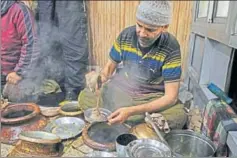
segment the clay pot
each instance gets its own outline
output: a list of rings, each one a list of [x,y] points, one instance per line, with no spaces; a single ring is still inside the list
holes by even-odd
[[[27,121],[31,119],[40,113],[40,109],[39,108],[36,104],[32,103],[22,103],[20,104],[13,104],[9,105],[1,111],[1,123],[6,124],[14,124],[21,123]]]
[[[23,131],[27,131],[38,130],[42,129],[46,126],[47,122],[47,120],[44,116],[40,115],[40,111],[39,107],[35,104],[31,103],[23,103],[19,104],[13,104],[9,105],[1,111],[1,142],[8,144],[14,144],[18,139],[18,135]]]
[[[116,139],[117,136],[123,133],[128,133],[129,131],[129,129],[124,125],[109,125],[105,122],[97,122],[90,124],[83,129],[82,136],[84,143],[90,147],[97,150],[108,151],[114,151],[116,147],[115,143]]]
[[[45,107],[41,106],[40,108],[41,112],[42,115],[47,117],[51,117],[55,116],[59,114],[59,107]]]
[[[8,156],[9,157],[41,157],[48,156],[52,157],[56,156],[60,156],[62,152],[62,144],[60,144],[61,140],[59,137],[51,133],[44,132],[40,131],[30,131],[28,132],[22,132],[19,137],[20,140],[17,143],[15,147]]]
[[[61,115],[68,116],[77,116],[83,113],[79,107],[78,102],[76,101],[65,101],[59,104],[60,105],[59,112]]]

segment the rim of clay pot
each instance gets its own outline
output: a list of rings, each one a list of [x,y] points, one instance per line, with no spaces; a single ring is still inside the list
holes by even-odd
[[[88,132],[88,131],[90,128],[94,123],[87,125],[82,132],[82,137],[85,144],[94,149],[105,151],[114,151],[116,147],[115,144],[116,143],[105,143],[103,144],[96,142],[89,137]]]
[[[78,102],[76,101],[64,101],[60,103],[59,113],[66,116],[74,116],[82,114],[83,113],[82,109],[81,111],[78,105]],[[71,112],[65,111],[66,106],[69,106],[69,104],[75,104],[74,106],[78,108],[78,111],[75,111]],[[74,105],[70,105],[72,106]]]
[[[21,140],[37,143],[44,144],[55,144],[61,142],[61,138],[58,136],[52,133],[41,131],[25,131],[20,133],[19,138]]]
[[[40,114],[40,110],[39,106],[33,103],[19,103],[15,104],[11,104],[9,105],[1,111],[1,123],[8,124],[15,124],[20,123],[24,121],[30,120],[31,119],[39,114]],[[21,117],[13,118],[5,118],[4,115],[5,117],[4,112],[5,114],[8,110],[17,108],[18,107],[20,106],[29,106],[29,108],[34,109],[31,111],[33,112],[29,114]],[[17,111],[16,109],[15,111]]]

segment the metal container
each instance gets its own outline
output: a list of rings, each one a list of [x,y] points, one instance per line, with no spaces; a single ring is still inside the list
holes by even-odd
[[[91,108],[84,111],[84,116],[85,120],[89,122],[90,123],[98,122],[102,121],[106,121],[108,116],[112,113],[112,112],[108,110],[103,108],[99,108],[99,110],[103,118],[104,119],[99,121],[97,120],[93,120],[95,119],[91,118],[92,113],[95,109],[96,108]]]
[[[137,139],[139,140],[135,140],[128,144],[127,148],[126,149],[126,156],[129,157],[171,157],[172,155],[170,149],[165,144],[160,142],[156,140],[148,139]]]
[[[146,123],[141,123],[143,124],[139,124],[135,126],[130,129],[130,133],[134,134],[138,139],[154,139],[159,140],[159,139],[157,135],[153,129]]]
[[[175,156],[186,157],[206,157],[213,156],[216,150],[216,148],[211,140],[205,136],[189,130],[174,130],[164,136],[171,149],[175,155]]]
[[[117,157],[116,153],[112,152],[98,151],[93,151],[93,152],[86,155],[84,156],[87,157]]]
[[[125,157],[126,155],[126,151],[127,145],[131,142],[138,139],[137,138],[135,135],[132,134],[128,134],[126,133],[124,134],[119,135],[116,139],[116,149],[118,157]]]
[[[59,118],[50,122],[45,128],[44,130],[48,132],[49,132],[53,133],[57,135],[62,139],[67,139],[75,137],[80,134],[85,126],[85,124],[84,120],[81,119],[76,117],[63,117]]]

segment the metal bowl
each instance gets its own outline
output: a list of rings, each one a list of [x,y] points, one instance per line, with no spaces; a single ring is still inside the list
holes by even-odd
[[[18,139],[23,140],[36,143],[47,144],[55,144],[61,142],[60,136],[59,138],[57,135],[51,133],[40,131],[24,131],[26,132],[21,132]]]
[[[116,153],[112,152],[98,151],[93,151],[93,152],[86,155],[86,157],[117,157]]]
[[[171,132],[164,136],[165,139],[169,145],[171,149],[176,156],[187,157],[206,157],[213,156],[216,150],[216,149],[212,141],[208,138],[203,135],[197,133],[189,130],[172,130]]]
[[[164,144],[156,140],[148,139],[139,139],[131,142],[127,145],[126,152],[126,156],[131,157],[171,157],[172,155],[170,149]]]
[[[99,121],[92,118],[91,117],[92,111],[93,111],[97,108],[91,108],[84,111],[84,116],[85,120],[89,122],[90,123],[98,122],[102,121],[106,121],[108,116],[112,113],[112,112],[108,110],[103,108],[99,108],[99,110],[103,118],[104,119]]]
[[[80,134],[85,126],[85,122],[81,119],[76,117],[62,117],[60,118],[59,118],[50,122],[45,128],[45,131],[53,133],[57,135],[62,139],[69,139],[74,137]]]

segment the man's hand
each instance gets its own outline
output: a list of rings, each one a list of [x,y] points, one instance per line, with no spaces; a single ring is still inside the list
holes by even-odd
[[[23,78],[21,76],[17,75],[17,73],[16,72],[12,72],[8,74],[6,79],[8,83],[12,84],[16,84]]]
[[[132,109],[130,108],[132,107],[123,107],[125,108],[121,108],[112,113],[108,118],[108,123],[111,124],[109,125],[118,123],[120,124],[124,123],[133,113]]]

